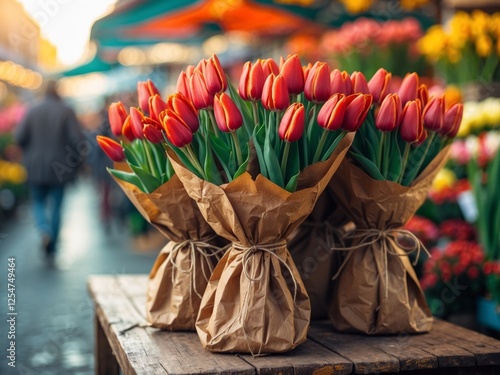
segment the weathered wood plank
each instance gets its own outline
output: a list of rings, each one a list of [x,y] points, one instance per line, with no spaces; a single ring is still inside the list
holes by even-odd
[[[95,366],[95,375],[119,375],[119,366],[116,358],[111,348],[97,316],[95,316],[94,321],[94,328],[95,342],[94,349],[96,361]]]
[[[331,325],[327,322],[316,322],[311,325],[309,336],[315,341],[354,363],[354,373],[359,374],[398,372],[400,371],[400,364],[397,358],[366,342],[367,336],[360,335],[339,333],[332,330]]]
[[[289,374],[293,375],[328,374],[351,374],[353,367],[352,362],[336,354],[311,340],[309,340],[304,343],[292,351],[285,354],[275,354],[266,356],[254,357],[247,355],[241,355],[244,359],[255,367],[258,374],[266,375],[269,374]]]

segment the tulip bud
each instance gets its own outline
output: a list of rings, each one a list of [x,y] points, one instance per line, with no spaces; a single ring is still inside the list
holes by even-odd
[[[342,125],[342,129],[352,132],[358,130],[365,120],[373,100],[372,95],[368,94],[361,94],[352,94],[346,97],[346,108]]]
[[[216,95],[214,101],[214,113],[217,124],[220,130],[224,132],[229,132],[234,131],[241,127],[243,123],[243,118],[240,111],[230,96],[225,93],[221,93]]]
[[[193,104],[196,109],[209,109],[213,108],[214,95],[209,93],[206,84],[205,79],[202,73],[199,69],[195,69],[194,73],[190,78],[190,85],[191,99]]]
[[[400,127],[400,134],[403,140],[409,143],[416,143],[421,140],[424,130],[422,117],[421,104],[419,99],[415,99],[407,102],[403,109]]]
[[[198,113],[196,109],[190,100],[180,92],[169,96],[166,103],[167,107],[177,113],[191,130],[194,134],[198,130],[199,126],[199,122]]]
[[[264,75],[264,81],[270,74],[274,74],[277,75],[280,73],[280,69],[275,61],[271,58],[268,58],[264,60],[260,60],[262,67]]]
[[[305,109],[303,103],[297,102],[289,106],[285,112],[279,126],[278,133],[281,140],[288,142],[293,142],[299,140],[302,136],[304,130],[305,122]]]
[[[135,138],[139,139],[143,139],[144,138],[143,129],[144,115],[135,107],[131,107],[130,109],[131,127],[132,132]]]
[[[346,87],[346,81],[345,77],[340,70],[336,69],[333,69],[330,75],[330,79],[331,93],[334,94],[338,93],[342,94],[349,95],[352,93],[350,77],[348,77],[348,84]]]
[[[405,76],[398,91],[398,93],[403,105],[410,101],[417,99],[418,98],[419,76],[414,72]]]
[[[106,155],[112,160],[116,162],[120,162],[125,160],[125,155],[122,147],[119,143],[112,139],[107,137],[98,135],[96,139],[99,145]]]
[[[131,142],[136,139],[136,138],[132,130],[131,117],[132,116],[128,115],[124,123],[122,130],[122,134]]]
[[[370,94],[370,91],[365,77],[363,73],[356,71],[351,74],[352,89],[352,93],[354,94],[359,93],[366,94]]]
[[[380,68],[373,76],[368,83],[369,92],[373,95],[373,99],[375,103],[381,103],[387,94],[389,89],[391,80],[392,74],[388,72],[384,69]]]
[[[305,97],[310,101],[316,104],[323,103],[327,101],[331,97],[330,76],[330,70],[328,65],[324,62],[316,62],[311,69],[306,80],[304,88]]]
[[[177,147],[183,147],[191,143],[193,138],[193,134],[189,128],[178,114],[174,112],[170,109],[166,109],[161,115],[162,119],[162,124],[164,131],[165,129],[166,136],[170,143]]]
[[[210,94],[214,94],[224,92],[227,88],[228,84],[226,75],[221,65],[219,60],[214,53],[211,58],[207,60],[203,74],[205,78],[207,89]]]
[[[158,121],[158,117],[159,113],[166,109],[167,107],[166,103],[163,101],[159,95],[155,94],[155,95],[150,97],[149,100],[149,113],[152,119],[156,121]]]
[[[108,116],[111,130],[114,135],[118,136],[122,135],[122,130],[124,122],[128,115],[124,106],[122,102],[118,101],[110,104],[108,111]]]
[[[432,131],[439,132],[442,128],[444,123],[445,105],[445,101],[444,96],[440,97],[433,97],[425,106],[423,112],[423,123],[425,128]]]
[[[280,73],[284,76],[287,86],[289,94],[293,95],[297,95],[303,92],[305,83],[304,76],[301,63],[298,55],[294,54],[287,57],[287,58],[283,63],[280,69]]]
[[[287,109],[290,104],[289,92],[288,91],[287,84],[282,74],[277,75],[279,76],[269,75],[264,84],[262,95],[262,103],[264,107],[268,110],[275,111],[283,111]]]
[[[346,71],[342,71],[341,74],[344,82],[345,88],[345,94],[346,96],[350,95],[354,93],[353,90],[351,78],[348,72]]]
[[[186,71],[182,71],[179,76],[177,81],[176,90],[176,91],[181,93],[188,98],[191,98],[190,81],[190,77],[191,77],[195,67],[191,66],[187,66],[193,68],[193,69],[186,69]]]
[[[304,78],[304,82],[306,82],[309,74],[313,66],[311,63],[306,64],[308,65],[302,67]]]
[[[423,84],[419,86],[418,93],[419,94],[417,94],[423,106],[425,107],[429,100],[429,95],[427,85]]]
[[[151,124],[146,124],[143,129],[144,137],[150,142],[155,144],[160,143],[164,141],[162,133],[155,125]]]
[[[402,106],[400,98],[397,94],[388,94],[383,100],[380,107],[375,120],[375,124],[378,129],[385,132],[389,132],[394,130],[398,128],[402,111]]]
[[[238,89],[239,94],[243,100],[252,101],[256,101],[261,99],[265,78],[262,65],[257,63],[252,65],[253,64],[249,61],[244,64],[242,74],[240,78]]]
[[[458,132],[462,120],[463,112],[463,103],[457,103],[453,105],[445,112],[444,117],[443,126],[440,133],[443,136],[451,139],[455,137]]]
[[[156,94],[160,95],[159,91],[149,78],[146,82],[142,82],[142,81],[137,83],[137,93],[138,97],[139,105],[144,114],[149,110],[149,98]]]
[[[334,131],[340,128],[342,124],[347,103],[345,95],[336,93],[331,96],[325,103],[320,110],[317,117],[317,121],[319,126],[326,129],[330,131]]]

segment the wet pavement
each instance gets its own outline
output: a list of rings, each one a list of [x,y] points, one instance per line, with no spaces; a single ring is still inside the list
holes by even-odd
[[[7,223],[0,223],[0,304],[1,319],[0,328],[0,374],[87,375],[93,374],[94,368],[93,308],[86,289],[86,280],[90,274],[117,274],[148,273],[152,266],[158,250],[138,251],[125,223],[115,220],[109,229],[99,219],[98,196],[94,185],[85,176],[68,188],[64,204],[63,223],[55,269],[46,265],[40,249],[40,239],[34,227],[29,206],[25,204],[20,206],[14,218]],[[9,257],[15,257],[15,273],[16,315],[8,315],[8,261]],[[10,324],[7,320],[15,316],[15,368],[9,366]]]

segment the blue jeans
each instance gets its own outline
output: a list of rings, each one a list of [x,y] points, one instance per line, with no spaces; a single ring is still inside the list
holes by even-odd
[[[41,234],[49,237],[51,243],[46,252],[55,252],[55,245],[59,235],[61,220],[62,204],[64,192],[64,185],[58,185],[52,186],[46,185],[32,185],[31,188],[32,200],[35,223]]]

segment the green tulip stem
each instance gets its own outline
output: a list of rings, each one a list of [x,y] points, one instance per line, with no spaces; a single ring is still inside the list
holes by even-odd
[[[286,171],[289,153],[290,146],[290,142],[286,141],[285,140],[285,144],[282,159],[281,166],[281,170],[283,177],[284,181],[286,177]]]
[[[397,181],[398,184],[401,184],[401,182],[405,173],[406,166],[409,156],[411,145],[410,143],[406,143],[405,150],[404,148],[403,160],[400,175]]]
[[[216,120],[214,114],[213,109],[208,109],[207,111],[209,115],[212,126],[213,132],[214,135],[218,134],[218,128]]]
[[[330,130],[324,129],[315,152],[314,157],[312,162],[313,164],[320,160],[321,153],[322,153],[325,142],[329,132],[329,131]]]
[[[382,160],[383,150],[385,142],[386,136],[386,132],[384,131],[382,131],[379,146],[377,158],[377,167],[378,167],[381,172],[382,170]]]
[[[431,134],[428,139],[426,147],[422,156],[418,162],[417,168],[416,169],[416,173],[415,177],[417,177],[418,173],[422,166],[426,158],[432,143],[436,134],[436,132],[431,132]]]
[[[259,119],[258,102],[256,101],[252,101],[252,108],[253,112],[254,124],[256,126],[258,126],[259,122],[260,122]]]
[[[238,168],[243,164],[243,160],[242,156],[241,149],[237,134],[236,135],[236,131],[231,131],[231,135],[233,139],[236,152],[236,155],[238,164]]]
[[[312,134],[312,130],[314,122],[316,118],[317,108],[318,108],[317,104],[313,104],[311,111],[312,113],[311,117],[310,117],[308,125],[306,131],[307,139],[310,140],[311,140]]]
[[[154,177],[159,177],[159,173],[153,161],[153,157],[147,140],[144,139],[142,140],[147,160],[148,167],[152,175],[156,176]]]
[[[184,147],[185,151],[186,149],[187,154],[186,154],[191,162],[203,179],[207,180],[207,175],[206,177],[203,169],[201,165],[197,159],[194,153],[190,144]]]

